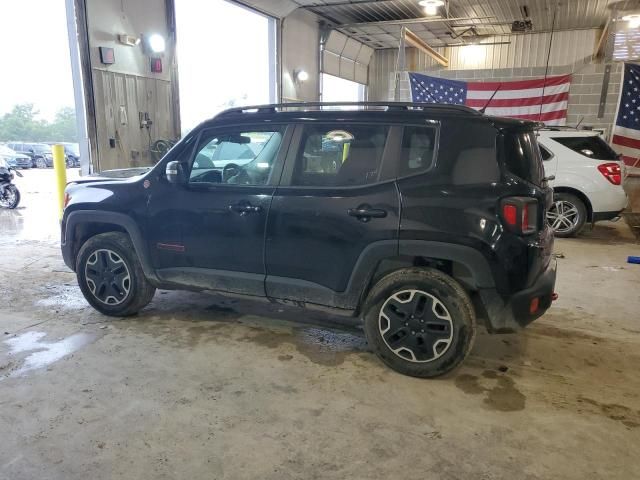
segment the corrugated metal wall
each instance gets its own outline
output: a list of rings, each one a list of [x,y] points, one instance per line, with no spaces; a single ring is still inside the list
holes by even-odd
[[[551,37],[551,33],[536,33],[538,34],[515,35],[507,37],[496,37],[494,41],[509,41],[511,44],[479,46],[451,47],[435,49],[439,53],[449,58],[449,70],[468,70],[537,67],[545,66]],[[553,66],[571,65],[592,55],[599,35],[599,29],[564,31],[554,33],[549,64]],[[383,49],[375,52],[370,68],[369,99],[386,99],[389,89],[390,74],[396,70],[398,49]],[[406,69],[410,71],[429,71],[440,70],[441,66],[430,57],[414,49],[407,49]]]

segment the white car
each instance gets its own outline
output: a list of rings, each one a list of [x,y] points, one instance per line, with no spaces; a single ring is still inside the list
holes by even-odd
[[[547,214],[548,223],[554,229],[556,237],[566,237],[575,236],[587,222],[617,219],[628,203],[628,199],[622,186],[623,164],[616,154],[597,131],[549,127],[539,131],[538,141],[541,150],[546,176],[553,179],[548,182],[554,189],[554,202]]]

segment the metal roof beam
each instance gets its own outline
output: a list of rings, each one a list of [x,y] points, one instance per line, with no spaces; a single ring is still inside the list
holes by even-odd
[[[333,25],[333,28],[339,29],[356,28],[371,26],[400,25],[424,23],[442,23],[454,21],[462,21],[477,20],[494,19],[494,16],[485,16],[481,17],[458,17],[446,18],[440,17],[436,18],[432,17],[421,17],[410,19],[364,22],[348,24],[339,24]],[[476,26],[483,26],[480,24]]]

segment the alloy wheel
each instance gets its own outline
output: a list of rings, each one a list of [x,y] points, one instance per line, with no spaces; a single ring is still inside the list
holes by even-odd
[[[443,355],[451,345],[453,337],[453,324],[450,313],[442,302],[433,295],[421,290],[411,289],[401,291],[390,296],[384,303],[380,311],[378,321],[379,331],[386,345],[394,354],[403,359],[411,362],[424,363],[435,360]]]
[[[131,279],[128,267],[122,257],[112,250],[106,249],[100,249],[93,252],[88,258],[85,267],[85,277],[87,286],[95,298],[102,303],[109,305],[117,305],[123,302],[127,297],[130,291],[131,285]]]
[[[42,158],[38,158],[36,161],[37,168],[46,168],[46,163],[44,159]]]
[[[4,207],[11,208],[15,204],[17,196],[15,189],[11,188],[5,188],[4,193],[0,194],[0,205]]]
[[[577,226],[580,220],[578,208],[573,204],[565,200],[556,200],[546,214],[547,221],[548,223],[554,231],[561,234],[569,232]]]

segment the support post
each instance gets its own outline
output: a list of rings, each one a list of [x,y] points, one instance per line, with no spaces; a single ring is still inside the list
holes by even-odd
[[[64,147],[61,145],[52,145],[53,158],[53,162],[56,180],[57,190],[57,197],[59,209],[59,218],[61,221],[62,217],[64,204],[64,193],[67,181],[66,176],[66,164],[64,151]]]

